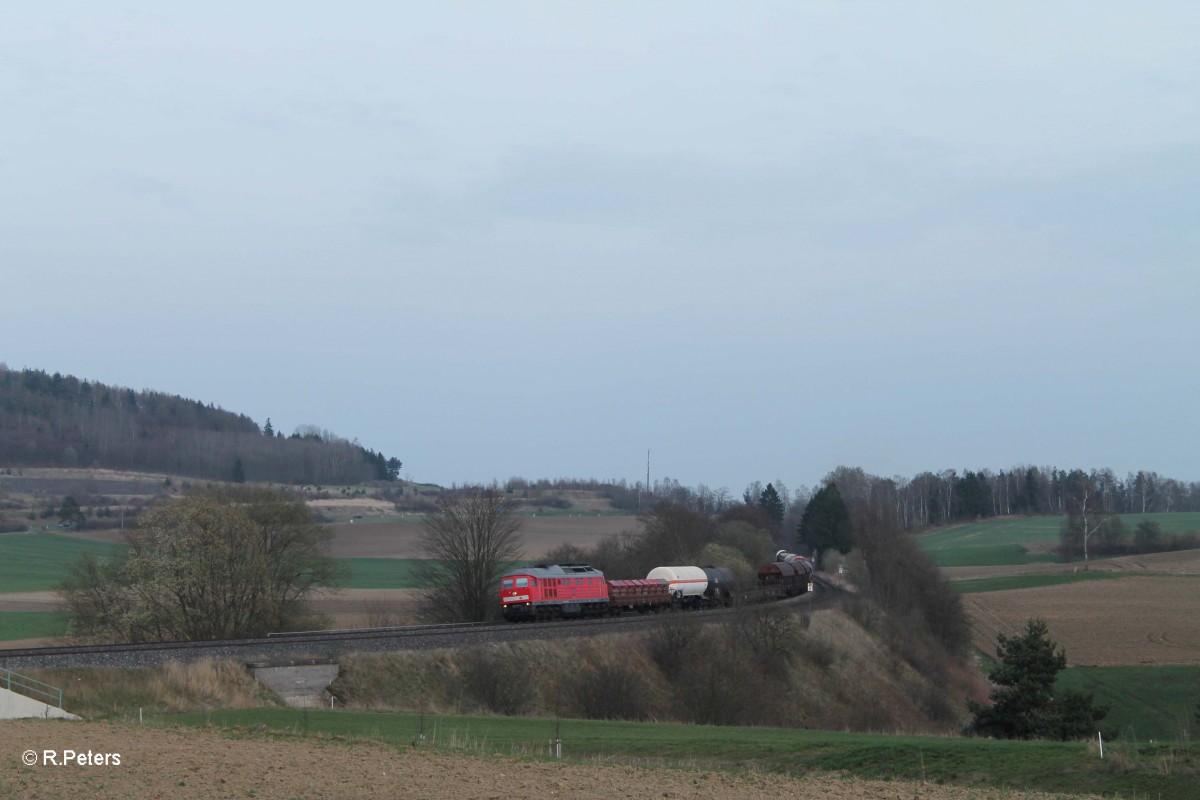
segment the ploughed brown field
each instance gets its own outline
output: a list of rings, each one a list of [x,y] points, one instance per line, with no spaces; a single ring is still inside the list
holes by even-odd
[[[332,553],[335,557],[396,558],[422,558],[419,541],[423,516],[419,514],[397,515],[376,505],[359,501],[331,500],[310,502],[314,509],[343,516],[362,512],[363,518],[354,522],[340,522],[329,524],[333,534]],[[522,525],[521,531],[526,557],[536,560],[556,547],[568,543],[591,549],[601,538],[628,531],[637,533],[642,527],[633,515],[597,515],[581,511],[578,515],[554,514],[520,517]],[[68,535],[99,541],[124,542],[124,532],[113,530],[72,532]]]
[[[168,730],[125,724],[20,720],[0,725],[0,798],[54,799],[66,797],[111,798],[393,798],[440,800],[541,797],[586,800],[597,798],[693,798],[697,800],[776,800],[788,797],[809,797],[833,800],[896,800],[917,797],[934,800],[1032,800],[1051,796],[1003,789],[970,789],[893,781],[873,782],[833,776],[799,777],[528,761],[386,746],[374,743],[331,742],[302,737],[276,739],[257,736],[231,738],[209,730]],[[44,750],[92,753],[92,761],[107,753],[109,765],[24,766],[21,754],[32,749],[39,760]],[[110,763],[119,753],[120,765]]]
[[[1092,563],[1089,570],[1119,572],[1122,579],[1088,581],[1080,583],[963,595],[972,624],[975,646],[986,653],[994,653],[996,633],[1017,634],[1031,617],[1046,619],[1053,639],[1065,650],[1070,666],[1200,665],[1200,550],[1114,558]],[[999,567],[946,569],[952,578],[1076,570],[1078,565],[1046,564],[1028,568]]]
[[[521,532],[526,556],[531,559],[538,559],[557,546],[568,543],[587,548],[594,546],[600,539],[626,531],[640,531],[641,527],[634,516],[593,515],[582,514],[578,516],[554,515],[521,517]],[[334,532],[333,555],[339,557],[422,558],[419,542],[422,526],[422,516],[415,514],[399,520],[374,521],[368,517],[353,523],[336,523],[331,526]]]

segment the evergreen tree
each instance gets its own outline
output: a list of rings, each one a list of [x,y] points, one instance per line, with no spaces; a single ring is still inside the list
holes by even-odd
[[[243,464],[240,457],[236,457],[232,472],[232,481],[235,483],[244,483],[246,479]]]
[[[820,565],[824,552],[832,548],[845,555],[854,547],[854,538],[849,511],[836,485],[831,483],[818,491],[806,506],[797,530],[798,538],[815,550],[817,564]]]
[[[77,500],[72,496],[66,496],[63,500],[62,504],[58,512],[58,516],[61,522],[76,528],[81,527],[85,523],[86,518]]]
[[[398,480],[402,466],[402,462],[393,456],[386,461],[386,469],[387,479],[393,481]]]
[[[268,417],[264,426],[263,431],[263,435],[267,437],[274,437],[275,432],[272,424],[269,417]]]
[[[778,492],[770,482],[761,493],[758,499],[758,504],[777,525],[782,524],[784,516],[785,510],[783,502]]]
[[[991,707],[968,700],[968,707],[975,717],[966,732],[996,738],[1075,740],[1088,737],[1096,730],[1095,726],[1107,714],[1108,708],[1095,706],[1093,695],[1054,687],[1057,675],[1066,665],[1065,651],[1056,650],[1056,643],[1049,638],[1047,622],[1039,619],[1030,619],[1023,635],[1011,637],[999,634],[997,638],[997,664],[988,677],[996,686],[990,693]]]

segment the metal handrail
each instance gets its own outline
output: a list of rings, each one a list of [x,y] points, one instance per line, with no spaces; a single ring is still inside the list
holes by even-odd
[[[60,710],[62,706],[62,689],[4,668],[0,668],[0,685],[11,691],[23,690],[27,694],[40,695],[40,697],[32,697],[40,701],[42,696],[52,701]]]

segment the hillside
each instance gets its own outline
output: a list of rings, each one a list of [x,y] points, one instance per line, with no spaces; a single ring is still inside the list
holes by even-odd
[[[0,363],[0,468],[47,467],[102,469],[164,474],[209,480],[242,480],[295,484],[325,484],[346,485],[379,480],[395,480],[401,462],[307,425],[287,437],[271,429],[268,421],[262,428],[249,417],[198,401],[154,391],[139,391],[37,370],[12,371]]]

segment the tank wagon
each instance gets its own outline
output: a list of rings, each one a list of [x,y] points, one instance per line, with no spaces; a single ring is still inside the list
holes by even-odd
[[[813,574],[813,562],[806,557],[781,550],[776,553],[775,561],[759,566],[758,577],[760,590],[763,594],[775,596],[794,596],[806,593]]]
[[[731,601],[734,582],[732,572],[728,569],[710,566],[703,567],[687,566],[665,566],[655,568],[647,575],[647,579],[658,579],[666,582],[672,598],[677,605],[690,608],[719,604],[726,604]]]

